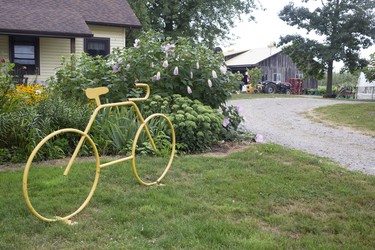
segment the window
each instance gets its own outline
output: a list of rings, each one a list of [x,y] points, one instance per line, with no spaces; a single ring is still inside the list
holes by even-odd
[[[272,81],[277,82],[281,82],[281,74],[279,73],[274,73],[273,76]]]
[[[99,56],[97,55],[104,57],[110,54],[110,39],[108,38],[86,38],[85,41],[85,45],[84,50],[88,55],[93,56]]]
[[[267,74],[263,74],[262,77],[262,81],[267,81],[268,79],[268,75]]]
[[[15,65],[15,72],[23,72],[23,74],[37,74],[39,67],[39,40],[37,37],[15,36],[11,36],[10,39],[10,48],[11,60]]]
[[[303,74],[302,73],[298,73],[297,75],[296,73],[296,78],[298,78],[302,79],[303,78]]]

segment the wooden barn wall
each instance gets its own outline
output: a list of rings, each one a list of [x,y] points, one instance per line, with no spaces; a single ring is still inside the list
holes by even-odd
[[[262,69],[263,75],[267,75],[267,80],[272,80],[273,74],[278,73],[281,77],[281,82],[288,82],[290,78],[296,78],[296,74],[302,74],[302,72],[298,70],[296,66],[292,61],[289,56],[281,53],[277,54],[258,63],[256,66]],[[303,88],[317,88],[317,81],[313,79],[305,79]]]

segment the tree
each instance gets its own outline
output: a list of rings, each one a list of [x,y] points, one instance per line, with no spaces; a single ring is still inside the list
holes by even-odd
[[[299,69],[303,71],[306,75],[313,76],[319,79],[323,77],[325,72],[327,72],[327,96],[332,96],[332,81],[333,63],[339,61],[343,62],[347,71],[352,72],[366,66],[366,60],[360,58],[359,53],[361,49],[365,49],[374,44],[375,38],[375,1],[363,0],[321,0],[321,6],[312,11],[305,7],[297,7],[292,3],[287,4],[279,14],[280,19],[281,19],[291,26],[295,26],[300,29],[304,29],[309,33],[313,31],[324,39],[319,41],[313,39],[305,38],[300,35],[288,35],[280,38],[279,46],[284,46],[283,51],[290,56]],[[310,0],[301,0],[306,4]]]
[[[225,40],[230,37],[230,29],[235,26],[235,21],[240,18],[240,14],[251,14],[252,10],[257,8],[256,0],[209,0],[205,1],[199,0],[154,0],[150,1],[142,0],[128,0],[143,25],[146,31],[152,29],[175,39],[180,36],[192,38],[195,42],[199,42],[204,44],[211,48],[215,46],[216,40],[220,39]],[[254,18],[250,15],[250,19]]]
[[[375,52],[370,55],[370,61],[368,66],[364,69],[364,74],[365,72],[366,77],[370,82],[375,81]]]

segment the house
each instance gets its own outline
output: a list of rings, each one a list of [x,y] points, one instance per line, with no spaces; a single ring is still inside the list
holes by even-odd
[[[52,76],[60,65],[62,56],[68,56],[74,53],[80,54],[84,52],[94,56],[99,55],[103,56],[107,55],[115,48],[125,46],[127,30],[134,28],[141,28],[141,24],[126,0],[28,0],[0,0],[1,21],[0,26],[0,57],[9,58],[11,62],[16,64],[15,71],[23,69],[30,81],[42,82]]]
[[[248,69],[256,67],[260,68],[262,71],[262,81],[287,82],[292,78],[303,78],[303,73],[297,69],[296,65],[292,61],[290,57],[283,53],[282,53],[281,49],[271,46],[267,46],[269,47],[246,50],[234,51],[229,51],[224,53],[225,58],[227,66],[233,72],[238,72],[244,73]],[[304,79],[303,88],[317,88],[317,80],[310,78]]]

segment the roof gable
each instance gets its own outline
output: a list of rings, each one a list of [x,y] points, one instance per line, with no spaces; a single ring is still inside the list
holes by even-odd
[[[264,48],[251,49],[243,53],[239,54],[239,55],[228,60],[226,63],[229,66],[248,66],[257,64],[262,61],[281,52],[280,48],[271,47],[273,48],[266,47]]]
[[[0,0],[0,11],[2,14],[2,20],[0,23],[0,32],[5,33],[23,33],[44,35],[77,36],[92,36],[91,32],[87,24],[93,24],[124,27],[141,27],[140,23],[126,0],[31,0],[27,1],[21,0]]]

